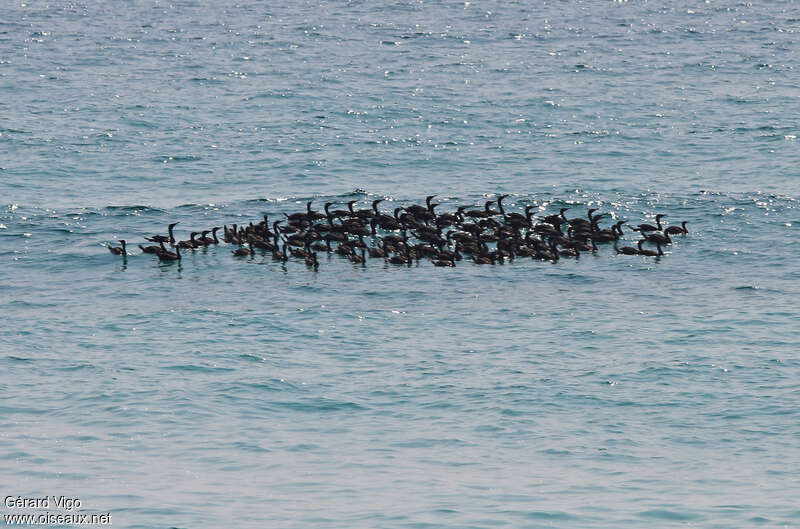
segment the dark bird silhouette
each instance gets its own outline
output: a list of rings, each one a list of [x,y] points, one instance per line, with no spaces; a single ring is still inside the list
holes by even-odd
[[[190,240],[179,241],[176,246],[177,247],[183,249],[192,249],[197,248],[201,245],[195,239],[199,232],[191,232],[190,236]],[[153,248],[159,249],[157,246]],[[156,251],[152,253],[157,253],[157,251]]]
[[[626,247],[619,248],[617,242],[614,243],[614,248],[617,254],[632,255],[636,255],[640,252],[637,249],[629,246],[624,246]]]
[[[143,253],[156,254],[161,250],[160,246],[153,245],[147,246],[142,246],[140,243],[139,247],[142,251]]]
[[[241,247],[231,252],[235,257],[250,256],[254,255],[253,243],[248,243],[248,248]]]
[[[664,255],[663,251],[662,251],[660,243],[656,242],[657,247],[658,251],[646,250],[642,248],[642,244],[646,241],[643,239],[638,241],[637,245],[639,250],[638,253],[642,255],[655,257]]]
[[[174,227],[180,223],[176,222],[168,225],[168,236],[158,235],[148,238],[147,237],[144,239],[150,242],[165,243],[169,242],[173,246],[175,242],[173,231]]]
[[[118,247],[108,246],[108,250],[113,254],[118,255],[127,255],[126,248],[126,242],[127,241],[123,240],[118,241],[121,243],[121,247]]]
[[[665,217],[665,214],[657,214],[655,218],[658,226],[654,226],[650,224],[640,224],[634,227],[632,227],[629,229],[643,233],[647,232],[662,231],[661,218]]]
[[[667,244],[671,244],[672,242],[671,238],[660,233],[655,232],[653,233],[649,233],[643,236],[648,241],[657,244],[661,244],[665,245]]]
[[[667,227],[664,231],[664,234],[668,236],[671,235],[675,235],[688,234],[688,230],[686,227],[687,221],[682,221],[682,227],[674,226]]]
[[[164,247],[164,242],[160,242],[160,250],[157,254],[159,260],[164,261],[172,261],[181,259],[179,248],[175,247],[175,252],[171,252]]]

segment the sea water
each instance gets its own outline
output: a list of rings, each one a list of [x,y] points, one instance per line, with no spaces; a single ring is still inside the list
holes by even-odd
[[[343,2],[171,1],[91,2],[20,0],[3,4],[0,26],[0,487],[3,515],[46,510],[16,508],[13,500],[50,497],[49,513],[107,513],[117,527],[433,528],[538,527],[797,527],[800,523],[800,390],[798,254],[799,10],[795,2]],[[179,263],[161,263],[135,246],[175,221],[177,235],[304,210],[306,201],[367,208],[378,197],[385,213],[438,193],[439,212],[480,205],[507,192],[506,209],[582,217],[590,207],[635,225],[664,212],[669,225],[689,224],[661,258],[616,255],[611,246],[555,263],[519,259],[496,267],[460,261],[454,269],[438,269],[426,260],[399,268],[371,258],[364,266],[323,254],[316,272],[298,261],[276,262],[267,253],[236,260],[226,244],[188,252]],[[107,251],[122,238],[130,244],[126,259]],[[79,501],[77,511],[55,506],[60,496]]]

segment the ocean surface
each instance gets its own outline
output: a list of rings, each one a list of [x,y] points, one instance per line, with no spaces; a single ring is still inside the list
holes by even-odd
[[[800,527],[800,202],[800,6],[794,2],[382,2],[134,1],[5,1],[0,19],[0,495],[27,498],[63,495],[81,500],[81,513],[110,513],[113,526],[125,528],[487,528]],[[385,212],[437,193],[440,212],[476,205],[508,192],[507,209],[584,216],[590,207],[636,225],[664,212],[670,226],[688,220],[689,235],[678,236],[662,258],[618,255],[607,245],[578,259],[437,268],[425,259],[410,267],[321,256],[319,270],[261,255],[235,260],[228,244],[189,252],[180,263],[161,263],[135,246],[175,221],[179,240],[195,230],[302,211],[307,200],[368,207],[378,197]],[[130,242],[126,259],[107,252],[120,238]],[[2,514],[29,512],[2,504]]]

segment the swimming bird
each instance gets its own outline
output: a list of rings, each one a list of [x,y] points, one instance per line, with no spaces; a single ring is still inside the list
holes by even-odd
[[[326,217],[323,213],[313,210],[310,207],[311,201],[307,205],[307,217],[310,222],[323,219]]]
[[[593,214],[598,209],[593,208],[588,210],[588,220],[578,217],[570,219],[566,221],[571,227],[575,228],[582,227],[590,231],[593,224],[594,223]]]
[[[394,255],[387,259],[388,262],[394,264],[412,264],[412,259],[408,245],[404,244],[402,246],[403,255],[401,255],[399,251]]]
[[[385,258],[387,254],[387,244],[385,240],[381,240],[381,246],[374,248],[371,247],[367,248],[368,253],[371,258]]]
[[[176,246],[176,247],[184,249],[193,249],[198,247],[201,245],[195,239],[199,232],[191,232],[190,236],[190,240],[179,241]],[[161,248],[155,247],[149,247],[154,248],[160,249]],[[157,251],[156,251],[152,253],[157,253]]]
[[[263,238],[256,235],[252,235],[248,241],[248,242],[252,244],[254,248],[258,248],[264,250],[270,251],[274,249],[274,245],[267,240]]]
[[[360,254],[352,253],[349,255],[349,259],[352,263],[357,264],[363,264],[366,262],[366,258],[365,254],[366,250],[362,246]]]
[[[372,216],[377,217],[381,215],[380,211],[378,209],[377,205],[385,199],[377,199],[372,201],[372,206],[374,214],[375,215]]]
[[[179,248],[175,247],[175,252],[171,252],[167,250],[164,246],[164,242],[160,240],[160,250],[157,254],[159,260],[164,261],[172,261],[181,259]]]
[[[110,253],[117,255],[127,255],[126,248],[126,242],[127,241],[123,240],[118,241],[121,243],[121,247],[117,247],[107,246]]]
[[[493,200],[485,202],[484,210],[471,210],[463,212],[462,208],[459,208],[459,211],[464,213],[462,215],[478,219],[483,218],[488,218],[495,215],[499,215],[501,213],[499,211],[491,209],[491,204],[495,202]]]
[[[173,231],[174,227],[180,222],[176,222],[168,225],[168,230],[169,236],[157,235],[149,238],[145,237],[145,241],[146,240],[150,242],[163,243],[169,242],[173,246],[175,242]]]
[[[223,241],[227,243],[234,243],[237,239],[237,225],[233,224],[231,229],[228,229],[226,224],[223,227]]]
[[[657,223],[657,227],[650,224],[640,224],[635,227],[631,227],[630,229],[643,233],[645,232],[660,231],[662,230],[661,222],[661,218],[665,217],[665,214],[657,214],[655,218]]]
[[[156,254],[161,250],[160,246],[153,245],[147,246],[142,246],[140,243],[139,247],[142,251],[143,253]]]
[[[350,210],[340,210],[342,209],[330,211],[329,209],[333,202],[325,202],[324,208],[326,215],[329,219],[334,218],[339,218],[346,217],[350,215]]]
[[[207,231],[203,232],[204,236],[200,240],[206,245],[219,244],[219,240],[216,233],[221,227],[214,227],[211,231],[212,235],[212,239],[204,235],[209,232]]]
[[[562,250],[558,252],[560,256],[565,257],[571,257],[580,258],[580,251],[579,246],[574,242],[572,242],[567,244]]]
[[[253,243],[248,242],[248,248],[241,247],[231,252],[235,257],[250,256],[254,255]]]
[[[373,217],[373,209],[368,209],[354,210],[353,205],[358,201],[349,201],[348,204],[349,210],[352,217],[356,217],[364,219],[369,219]]]
[[[449,227],[462,221],[463,217],[456,213],[443,213],[441,214],[436,214],[436,226],[440,229],[445,227]],[[440,204],[433,204],[432,209],[436,206]]]
[[[288,261],[287,248],[286,244],[284,243],[280,252],[276,243],[274,248],[272,254],[273,259],[285,262]],[[277,244],[277,239],[276,242]]]
[[[393,216],[386,214],[379,214],[371,220],[375,227],[376,226],[382,229],[391,231],[392,230],[399,230],[404,227],[399,218],[399,213],[403,208],[395,208]]]
[[[433,265],[439,267],[455,267],[455,260],[453,259],[447,259],[443,258],[441,259],[437,259],[432,261]]]
[[[663,251],[662,251],[660,243],[656,242],[656,244],[658,249],[657,253],[656,251],[642,249],[642,245],[645,241],[645,239],[641,239],[643,240],[638,241],[637,245],[639,250],[638,251],[639,254],[642,255],[655,257],[664,255]]]
[[[495,259],[493,255],[489,253],[485,254],[477,254],[473,256],[473,262],[476,264],[495,264]]]
[[[288,215],[284,213],[284,215],[287,219],[288,222],[301,222],[307,220],[308,216],[307,213],[301,212],[296,212]],[[311,200],[307,204],[307,210],[310,210],[311,206]]]
[[[614,247],[617,254],[632,255],[636,255],[640,252],[637,249],[629,246],[626,246],[619,249],[618,244],[615,240]]]
[[[526,226],[530,228],[532,216],[531,210],[535,208],[535,206],[531,205],[526,206],[524,215],[514,212],[507,214],[502,203],[503,199],[510,195],[505,194],[499,196],[497,200],[499,210],[504,217],[504,221],[508,224],[516,226]]]
[[[671,238],[667,235],[664,235],[660,233],[655,232],[653,233],[649,233],[643,236],[645,239],[653,243],[660,244],[671,244],[672,242]]]
[[[212,239],[206,236],[211,231],[209,230],[203,230],[201,233],[200,239],[199,237],[196,242],[197,242],[199,246],[206,246],[213,243],[213,239]]]
[[[622,234],[621,227],[626,221],[618,221],[613,227],[609,229],[597,230],[591,235],[593,239],[597,242],[606,242],[615,241],[619,239]],[[598,215],[594,218],[597,219]]]
[[[497,215],[501,215],[500,211],[492,209],[491,209],[490,205],[496,201],[493,200],[491,201],[487,201],[485,205],[485,209],[486,217],[488,218]]]
[[[289,245],[289,253],[294,257],[300,259],[305,259],[309,256],[310,252],[306,249],[294,248]],[[287,243],[288,245],[288,240]]]
[[[551,225],[556,228],[560,228],[561,224],[568,222],[564,214],[569,208],[561,208],[559,214],[552,214],[544,217],[543,222]]]
[[[688,230],[686,227],[687,221],[682,221],[682,227],[674,226],[667,227],[664,231],[664,234],[668,236],[673,235],[688,234]]]
[[[474,219],[481,218],[485,218],[486,214],[485,209],[483,210],[476,209],[472,210],[466,210],[467,206],[461,206],[457,208],[457,215],[464,217],[469,217]]]
[[[431,200],[438,195],[431,195],[426,197],[426,207],[419,205],[412,205],[405,208],[407,212],[416,217],[421,218],[425,216],[430,214],[431,208]]]

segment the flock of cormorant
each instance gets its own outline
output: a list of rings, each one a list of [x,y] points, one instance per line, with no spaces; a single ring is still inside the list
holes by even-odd
[[[306,210],[284,215],[283,219],[271,221],[266,214],[257,224],[222,226],[191,233],[188,240],[176,241],[173,230],[178,223],[168,224],[168,234],[144,238],[155,245],[139,246],[142,252],[156,255],[160,261],[176,261],[182,258],[181,250],[187,251],[223,242],[238,246],[232,253],[235,257],[253,256],[257,252],[270,252],[274,260],[285,261],[294,258],[313,268],[319,267],[318,252],[336,253],[356,264],[365,264],[368,258],[378,258],[393,264],[409,265],[424,258],[441,267],[452,267],[466,258],[477,264],[496,264],[521,258],[556,262],[561,258],[579,258],[582,252],[598,251],[598,244],[613,243],[617,255],[664,256],[662,247],[672,243],[670,236],[689,234],[684,220],[680,226],[663,226],[661,221],[666,215],[655,215],[656,225],[644,223],[633,226],[622,220],[602,229],[599,222],[610,214],[594,214],[598,209],[589,209],[586,217],[566,218],[565,213],[570,208],[561,208],[559,213],[536,218],[532,210],[537,206],[527,205],[523,213],[506,211],[502,201],[509,195],[502,195],[485,203],[483,209],[470,209],[464,205],[451,213],[437,213],[433,195],[426,198],[425,204],[394,208],[393,214],[378,210],[383,199],[373,200],[370,209],[355,209],[356,200],[347,202],[347,209],[331,209],[333,202],[324,203],[324,212],[312,210],[312,201],[307,201]],[[635,247],[618,245],[626,223],[629,230],[642,236]],[[120,239],[121,247],[107,246],[112,254],[127,256],[126,241]],[[222,229],[222,239],[216,235]]]

